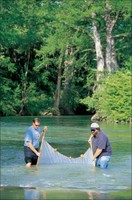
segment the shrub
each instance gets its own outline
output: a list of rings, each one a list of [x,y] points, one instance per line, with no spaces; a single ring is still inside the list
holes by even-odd
[[[101,84],[99,88],[94,92],[92,98],[88,97],[83,100],[82,99],[82,103],[86,105],[88,108],[88,110],[95,109],[99,116],[104,119],[104,117],[108,121],[127,122],[131,121],[131,75],[130,71],[119,71],[117,72],[109,75]]]

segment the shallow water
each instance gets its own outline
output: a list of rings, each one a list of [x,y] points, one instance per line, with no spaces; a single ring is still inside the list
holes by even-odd
[[[131,199],[130,186],[131,188],[131,134],[129,125],[125,125],[100,123],[102,129],[109,138],[112,146],[113,154],[108,169],[102,170],[92,166],[77,164],[63,164],[41,165],[37,168],[33,167],[30,169],[25,168],[23,152],[23,143],[24,133],[26,129],[31,123],[33,117],[3,117],[1,120],[1,194],[7,199],[12,196],[7,195],[6,190],[10,191],[15,189],[16,193],[19,193],[21,187],[21,192],[22,192],[18,199],[34,199],[35,195],[39,195],[35,199],[42,199],[42,195],[44,199],[51,199],[49,197],[58,195],[57,191],[61,191],[57,198],[61,200],[61,195],[64,195],[66,190],[71,196],[66,199],[83,199],[83,195],[87,199],[91,199],[90,195],[94,196],[94,199],[106,199],[106,194],[108,199],[113,197],[109,195],[113,192],[118,192],[117,199],[121,194],[123,198]],[[77,157],[86,151],[88,147],[87,139],[89,138],[90,132],[90,118],[87,116],[62,116],[60,117],[41,117],[41,129],[43,125],[47,125],[48,129],[45,138],[53,147],[58,149],[58,151],[68,156]],[[124,192],[127,191],[128,195]],[[15,200],[15,197],[11,198]],[[45,193],[46,197],[44,197]]]

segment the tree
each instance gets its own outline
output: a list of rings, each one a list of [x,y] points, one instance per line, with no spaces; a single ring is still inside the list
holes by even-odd
[[[26,1],[21,1],[23,0],[18,1],[14,0],[14,1],[8,1],[2,1],[1,8],[2,18],[1,25],[3,32],[0,37],[1,37],[1,46],[5,55],[10,58],[10,62],[14,64],[12,64],[16,69],[16,74],[13,74],[10,81],[16,81],[16,86],[12,87],[12,85],[10,85],[11,90],[15,91],[16,87],[17,89],[17,81],[19,86],[19,91],[21,95],[19,93],[19,103],[21,102],[21,105],[19,104],[19,109],[14,107],[14,112],[20,115],[22,115],[26,113],[28,103],[30,97],[27,96],[28,90],[30,90],[30,86],[34,86],[34,90],[36,90],[37,85],[37,77],[35,77],[35,73],[33,69],[33,64],[32,60],[35,56],[35,48],[39,48],[43,37],[48,33],[44,32],[47,23],[44,24],[46,17],[46,13],[42,14],[42,8],[41,4],[36,3],[36,0]],[[33,78],[35,80],[36,84],[30,84]],[[3,94],[3,97],[7,94]]]

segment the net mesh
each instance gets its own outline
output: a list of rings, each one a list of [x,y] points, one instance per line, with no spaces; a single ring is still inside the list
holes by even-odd
[[[63,163],[79,163],[92,165],[92,153],[90,148],[83,154],[80,155],[80,157],[74,158],[66,156],[60,153],[55,149],[45,140],[42,147],[41,158],[40,156],[39,164],[46,164]]]

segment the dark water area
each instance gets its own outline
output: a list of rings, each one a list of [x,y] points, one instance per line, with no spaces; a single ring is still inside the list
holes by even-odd
[[[27,200],[40,199],[90,199],[131,199],[132,195],[131,194],[131,127],[127,124],[109,124],[103,122],[99,123],[101,128],[108,137],[111,143],[113,154],[108,169],[102,170],[98,168],[77,164],[63,164],[41,165],[37,168],[33,167],[30,169],[25,168],[23,149],[23,145],[24,133],[27,127],[31,125],[33,117],[2,117],[1,120],[1,181],[0,194],[1,199],[23,199]],[[65,155],[75,157],[79,156],[89,148],[87,141],[90,135],[90,126],[91,122],[89,116],[61,116],[59,117],[51,116],[49,117],[40,117],[41,121],[41,130],[45,124],[48,126],[48,130],[46,134],[45,138],[52,146]]]

